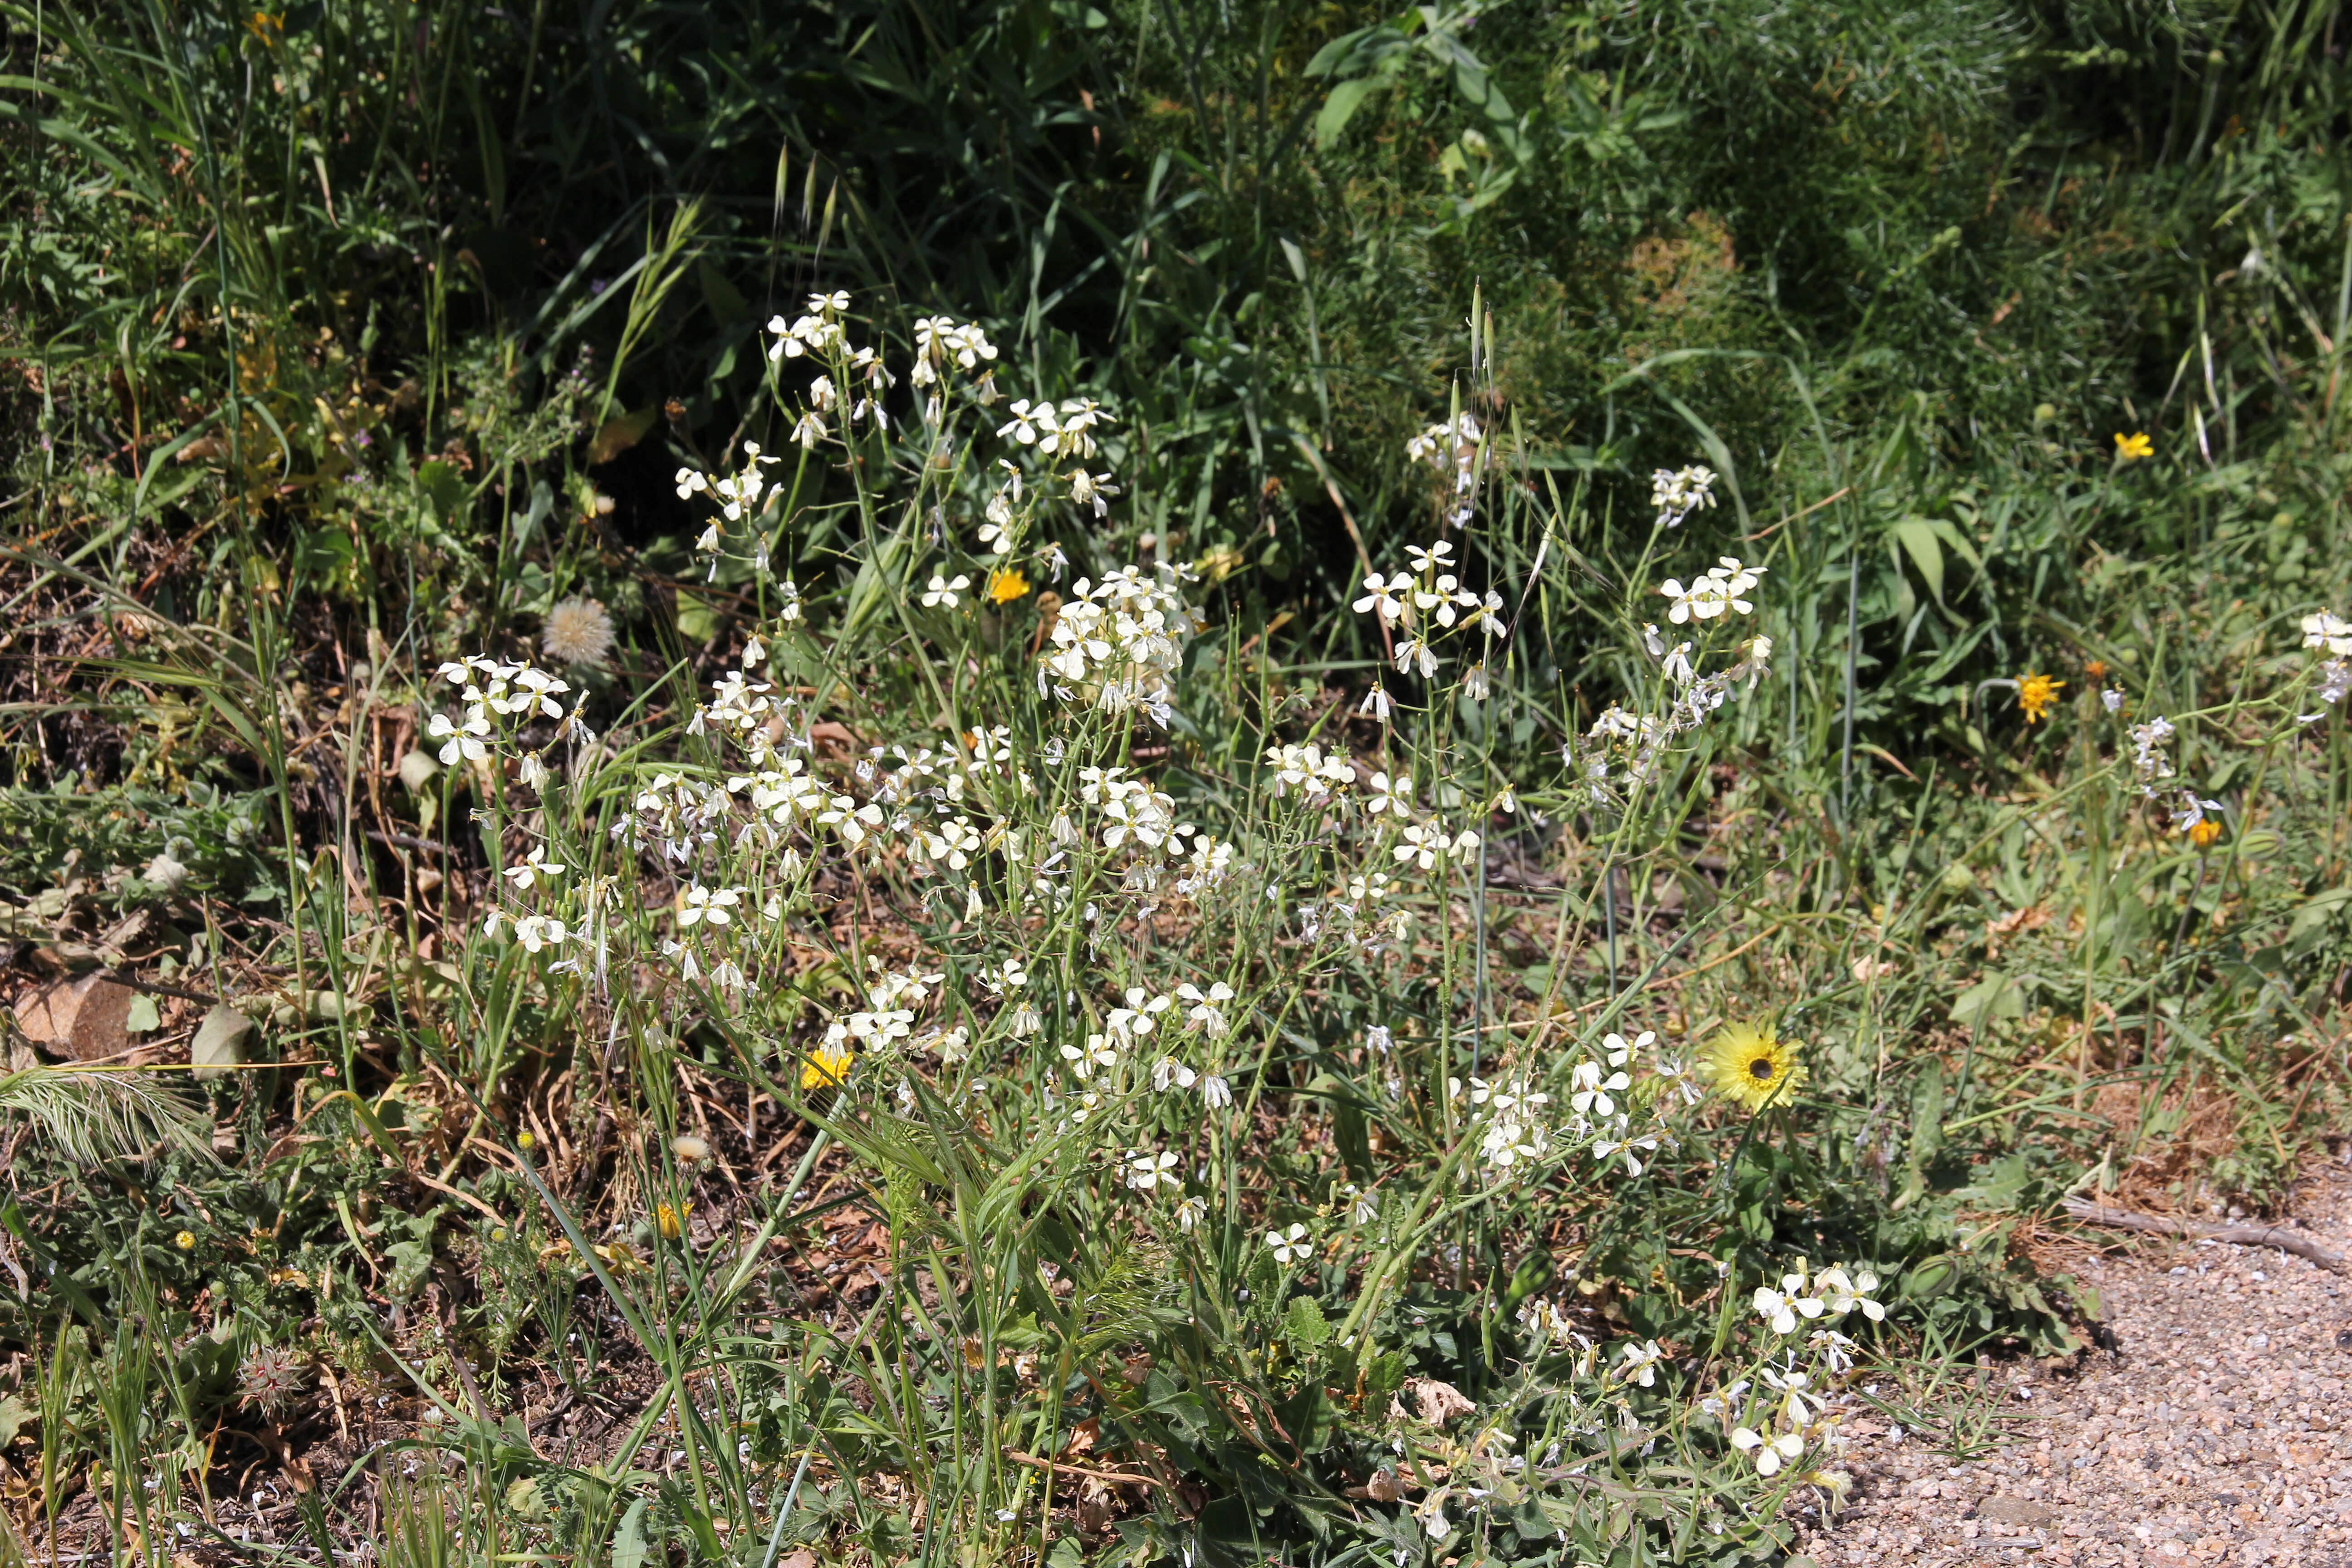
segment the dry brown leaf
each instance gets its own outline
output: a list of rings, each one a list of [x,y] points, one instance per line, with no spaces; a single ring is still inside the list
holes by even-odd
[[[1456,1415],[1472,1412],[1476,1406],[1453,1386],[1441,1381],[1425,1377],[1410,1379],[1405,1386],[1412,1394],[1421,1419],[1433,1426],[1441,1426]]]
[[[650,405],[645,409],[606,420],[598,429],[592,440],[586,457],[588,466],[594,467],[610,462],[636,443],[651,429],[659,410]]]
[[[1062,1462],[1067,1463],[1093,1450],[1097,1441],[1099,1431],[1099,1418],[1090,1417],[1074,1428],[1058,1457]]]

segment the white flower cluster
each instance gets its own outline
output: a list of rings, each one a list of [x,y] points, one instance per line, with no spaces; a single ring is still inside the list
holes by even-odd
[[[788,742],[804,743],[788,729],[788,714],[796,705],[792,698],[776,696],[772,683],[754,678],[751,668],[766,651],[755,639],[745,654],[742,668],[725,671],[714,680],[711,701],[699,705],[686,731],[693,736],[713,731],[730,737],[745,750],[749,761],[754,767],[766,764],[780,735]]]
[[[2208,815],[2225,811],[2222,802],[2200,797],[2192,788],[2169,786],[2177,773],[2165,749],[2178,732],[2170,721],[2159,716],[2127,729],[2133,750],[2134,780],[2142,796],[2152,803],[2170,795],[2174,802],[2167,813],[2171,826],[2177,832],[2187,833],[2206,820]]]
[[[878,396],[897,381],[874,348],[850,345],[841,316],[851,305],[845,290],[808,296],[807,311],[788,324],[781,315],[772,318],[766,326],[774,338],[767,354],[772,363],[805,356],[826,361],[831,370],[815,377],[808,390],[807,405],[790,437],[809,451],[831,436],[829,419],[837,414],[845,389],[853,395],[847,416],[852,426],[869,417],[877,428],[887,428],[889,420]],[[840,386],[833,379],[835,374],[844,378]]]
[[[1112,420],[1093,399],[1080,397],[1062,400],[1057,408],[1051,399],[1016,399],[1007,406],[1011,418],[997,430],[997,435],[1050,457],[1094,457],[1098,449],[1094,429]]]
[[[1160,850],[1172,860],[1188,853],[1186,839],[1199,833],[1195,825],[1176,821],[1173,797],[1140,780],[1127,777],[1127,768],[1115,765],[1108,768],[1087,767],[1080,771],[1082,803],[1100,808],[1105,820],[1101,839],[1105,847],[1115,850],[1124,846],[1141,850]]]
[[[812,295],[807,298],[807,312],[788,324],[781,315],[771,318],[766,329],[777,337],[767,352],[771,361],[822,354],[845,342],[845,331],[839,318],[850,306],[850,297],[845,290]]]
[[[2352,689],[2352,624],[2325,610],[2303,617],[2304,647],[2308,650],[2324,651],[2328,657],[2321,663],[2317,694],[2323,702],[2331,706],[2340,703]]]
[[[1156,1037],[1190,1036],[1197,1042],[1213,1045],[1231,1030],[1225,1010],[1236,994],[1223,981],[1204,988],[1186,982],[1169,994],[1133,984],[1123,988],[1105,1015],[1101,1029],[1086,1033],[1083,1045],[1066,1039],[1055,1050],[1077,1086],[1066,1101],[1048,1088],[1045,1098],[1048,1109],[1069,1108],[1063,1128],[1081,1126],[1144,1091],[1164,1096],[1198,1091],[1202,1107],[1213,1112],[1234,1104],[1233,1087],[1220,1070],[1198,1071],[1171,1049],[1162,1049],[1141,1080],[1122,1068]],[[1129,1188],[1148,1194],[1164,1186],[1172,1192],[1181,1186],[1175,1157],[1131,1151],[1123,1164],[1123,1181]],[[1016,1016],[1013,1031],[1016,1037],[1036,1032],[1034,1010],[1020,1004],[1027,1023]],[[1203,1210],[1198,1206],[1177,1216],[1186,1230],[1197,1223]],[[1018,990],[1008,975],[1003,982],[1008,991]]]
[[[1759,1373],[1764,1385],[1759,1390],[1743,1379],[1725,1390],[1725,1403],[1735,1405],[1753,1389],[1761,1395],[1762,1415],[1750,1415],[1756,1425],[1736,1425],[1730,1434],[1732,1446],[1751,1458],[1760,1477],[1768,1479],[1804,1454],[1812,1425],[1824,1407],[1818,1400],[1807,1397],[1811,1381],[1809,1373],[1793,1370],[1780,1372],[1768,1367]],[[1781,1430],[1771,1431],[1776,1415]]]
[[[1534,1297],[1522,1306],[1517,1315],[1517,1321],[1540,1340],[1551,1345],[1564,1347],[1573,1344],[1586,1352],[1584,1365],[1579,1369],[1589,1373],[1594,1344],[1589,1337],[1576,1329],[1573,1320],[1549,1298]]]
[[[1049,691],[1065,701],[1086,698],[1110,712],[1142,710],[1164,729],[1172,716],[1173,680],[1181,669],[1184,643],[1206,625],[1203,616],[1182,598],[1183,571],[1162,563],[1151,573],[1132,565],[1111,573],[1098,584],[1081,577],[1073,586],[1073,596],[1055,615],[1036,679],[1041,697]]]
[[[1301,910],[1301,936],[1309,942],[1318,942],[1328,933],[1357,946],[1369,957],[1402,944],[1410,933],[1412,911],[1402,905],[1388,906],[1385,901],[1401,895],[1403,888],[1382,871],[1367,871],[1349,876],[1343,892],[1319,904],[1308,902]],[[1369,1040],[1385,1054],[1389,1034],[1385,1028],[1375,1028]],[[1401,1091],[1401,1081],[1391,1080],[1391,1098]],[[1375,782],[1387,780],[1386,773],[1378,773]]]
[[[1793,1353],[1783,1352],[1781,1367],[1763,1366],[1755,1384],[1742,1378],[1702,1404],[1702,1411],[1731,1422],[1736,1412],[1741,1417],[1727,1435],[1733,1447],[1751,1458],[1759,1476],[1768,1479],[1802,1457],[1809,1447],[1836,1447],[1842,1443],[1828,1415],[1831,1396],[1815,1389],[1812,1373],[1796,1369]],[[1885,1307],[1874,1298],[1882,1281],[1869,1268],[1832,1266],[1811,1274],[1801,1258],[1775,1287],[1759,1286],[1751,1301],[1757,1314],[1780,1336],[1794,1335],[1802,1323],[1842,1319],[1857,1310],[1874,1323],[1885,1320]],[[1820,1365],[1834,1374],[1852,1368],[1855,1342],[1826,1326],[1811,1333],[1808,1342]]]
[[[1701,728],[1744,685],[1751,691],[1769,672],[1774,644],[1761,633],[1735,645],[1731,664],[1703,676],[1698,668],[1700,647],[1688,639],[1670,644],[1654,623],[1643,626],[1642,647],[1658,665],[1666,685],[1668,700],[1663,714],[1639,713],[1613,702],[1597,717],[1580,743],[1573,741],[1562,748],[1563,762],[1581,778],[1594,805],[1621,804],[1622,791],[1638,788],[1649,779],[1663,748],[1675,738]],[[1702,636],[1718,616],[1751,615],[1756,606],[1748,598],[1765,570],[1726,557],[1686,588],[1677,579],[1667,579],[1659,592],[1673,602],[1668,617],[1675,625],[1696,622]]]
[[[1784,1336],[1796,1332],[1801,1321],[1815,1321],[1824,1316],[1842,1317],[1858,1309],[1873,1322],[1884,1321],[1886,1309],[1872,1297],[1882,1282],[1873,1270],[1858,1267],[1851,1274],[1842,1266],[1833,1266],[1809,1276],[1803,1259],[1799,1258],[1792,1271],[1782,1276],[1777,1289],[1768,1285],[1757,1288],[1751,1303],[1757,1314],[1777,1332]]]
[[[1719,476],[1703,465],[1693,465],[1678,470],[1654,470],[1651,502],[1658,527],[1675,528],[1695,511],[1710,508],[1716,503],[1711,489]]]
[[[870,976],[864,1006],[829,1023],[824,1039],[828,1049],[853,1048],[870,1051],[912,1037],[917,1012],[943,981],[944,974],[891,971],[884,967],[878,958],[868,957]]]
[[[1493,1082],[1475,1076],[1468,1079],[1466,1097],[1476,1121],[1481,1159],[1499,1175],[1508,1173],[1512,1166],[1540,1158],[1550,1149],[1551,1135],[1545,1110],[1551,1098],[1533,1086],[1526,1075],[1517,1075]],[[1460,1100],[1466,1094],[1463,1079],[1448,1077],[1448,1099]]]
[[[1375,614],[1384,628],[1408,634],[1394,648],[1395,668],[1401,675],[1418,672],[1423,679],[1434,679],[1443,664],[1431,643],[1442,634],[1475,628],[1490,642],[1507,630],[1500,615],[1504,601],[1493,589],[1483,595],[1463,586],[1455,574],[1453,545],[1442,540],[1428,547],[1410,546],[1406,552],[1414,571],[1395,573],[1385,578],[1376,572],[1363,579],[1364,596],[1352,603],[1355,612]],[[1474,697],[1484,699],[1486,683],[1483,659],[1473,669]],[[1385,717],[1385,698],[1381,698],[1381,716]]]
[[[2175,772],[2171,761],[2163,749],[2176,734],[2175,727],[2166,719],[2159,716],[2141,724],[2131,726],[2128,732],[2134,747],[2135,777],[2144,796],[2156,799],[2164,782],[2172,778]]]
[[[960,323],[943,315],[920,319],[915,323],[916,360],[908,379],[917,388],[938,385],[950,364],[982,379],[982,401],[988,401],[987,378],[992,374],[982,367],[997,360],[998,351],[976,323]]]
[[[461,716],[455,718],[436,711],[427,722],[426,738],[442,742],[437,755],[444,766],[487,761],[501,721],[516,731],[538,717],[564,721],[555,738],[594,739],[575,710],[568,716],[555,697],[570,689],[565,681],[533,667],[472,656],[441,665],[436,673],[460,689]],[[543,760],[544,746],[522,753],[519,768],[523,784],[536,791],[543,788],[550,775]]]
[[[1007,1023],[1009,1033],[1017,1039],[1035,1035],[1043,1028],[1043,1019],[1034,1004],[1026,994],[1031,976],[1019,959],[1009,959],[982,971],[980,978],[991,994],[1003,1000],[1008,1010]]]
[[[744,465],[738,473],[713,480],[700,471],[682,467],[674,474],[678,499],[688,500],[696,494],[709,494],[721,502],[721,515],[731,523],[756,513],[765,492],[766,481],[761,470],[778,460],[763,454],[758,444],[744,442]],[[712,534],[706,534],[705,539],[715,543]]]
[[[1268,748],[1265,759],[1274,773],[1276,797],[1284,799],[1296,790],[1308,805],[1321,805],[1355,783],[1355,775],[1345,754],[1336,750],[1327,755],[1319,746],[1311,742],[1303,744],[1281,744]]]
[[[1483,433],[1475,417],[1465,410],[1449,422],[1434,423],[1405,444],[1409,461],[1424,462],[1443,472],[1452,468],[1455,502],[1446,520],[1458,528],[1466,526],[1472,514],[1470,497],[1475,486]]]
[[[1606,1064],[1588,1058],[1580,1061],[1572,1070],[1570,1105],[1577,1118],[1604,1121],[1616,1115],[1619,1106],[1614,1097],[1630,1089],[1631,1077],[1624,1069],[1633,1047],[1619,1035],[1611,1032],[1602,1041]],[[1654,1039],[1654,1034],[1644,1033],[1636,1043],[1645,1047]]]
[[[1477,833],[1467,828],[1450,836],[1441,822],[1410,823],[1403,828],[1401,840],[1391,850],[1392,859],[1401,864],[1418,867],[1423,873],[1434,870],[1442,861],[1469,856],[1479,848],[1483,840]]]
[[[1694,619],[1704,621],[1730,612],[1742,616],[1750,615],[1755,605],[1745,596],[1754,590],[1767,568],[1743,565],[1738,558],[1726,556],[1685,589],[1677,579],[1666,579],[1659,592],[1672,602],[1667,616],[1673,624],[1681,625]]]
[[[560,945],[576,934],[561,918],[538,911],[518,915],[495,905],[484,921],[485,935],[495,941],[504,925],[512,923],[516,942],[532,955]],[[544,886],[553,892],[557,880],[568,873],[566,865],[548,859],[544,845],[532,845],[523,861],[501,872],[518,894],[530,892]]]

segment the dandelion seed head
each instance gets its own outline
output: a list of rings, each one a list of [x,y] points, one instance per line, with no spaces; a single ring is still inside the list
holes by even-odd
[[[610,616],[601,602],[586,597],[572,597],[559,602],[548,612],[543,627],[542,648],[550,658],[568,664],[592,666],[603,662],[614,644],[615,631]]]

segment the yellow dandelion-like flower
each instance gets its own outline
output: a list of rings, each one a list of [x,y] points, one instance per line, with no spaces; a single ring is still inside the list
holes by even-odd
[[[2019,700],[2029,724],[2040,721],[2055,706],[2059,693],[2066,683],[2045,674],[2029,673],[2022,677],[2018,683]]]
[[[192,1251],[196,1244],[196,1238],[192,1231],[183,1229],[177,1233],[174,1238],[174,1246],[179,1249],[184,1251]]]
[[[803,1091],[813,1091],[828,1086],[843,1084],[855,1059],[853,1054],[846,1047],[820,1046],[804,1063],[800,1081]]]
[[[2114,437],[2117,460],[2126,463],[2149,458],[2153,455],[2152,439],[2144,433],[2125,434],[2118,432]]]
[[[656,1216],[660,1234],[667,1239],[677,1239],[681,1236],[685,1221],[690,1216],[693,1205],[687,1204],[675,1208],[668,1202],[657,1205]]]
[[[1031,590],[1031,584],[1023,574],[1014,569],[1005,568],[992,571],[987,581],[986,595],[992,602],[1001,605],[1025,596]]]
[[[1706,1047],[1706,1068],[1717,1089],[1752,1113],[1769,1104],[1784,1104],[1804,1079],[1804,1069],[1795,1059],[1795,1043],[1780,1041],[1771,1027],[1741,1022],[1727,1025]]]
[[[1244,567],[1247,563],[1241,551],[1230,543],[1220,543],[1213,546],[1194,563],[1194,569],[1212,583],[1220,583]]]
[[[2194,846],[2200,849],[2210,847],[2221,837],[2222,831],[2221,824],[2216,819],[2206,817],[2189,826],[2188,836]]]

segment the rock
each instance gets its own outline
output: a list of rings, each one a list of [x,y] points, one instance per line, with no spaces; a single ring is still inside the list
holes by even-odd
[[[1978,1516],[1985,1520],[2021,1526],[2039,1526],[2053,1522],[2057,1517],[2057,1511],[2047,1504],[2022,1499],[1997,1496],[1986,1500],[1977,1510]]]
[[[23,998],[16,1005],[16,1020],[26,1038],[54,1056],[89,1062],[120,1054],[130,1048],[127,1026],[135,992],[102,973],[88,973],[77,979],[58,980]]]

